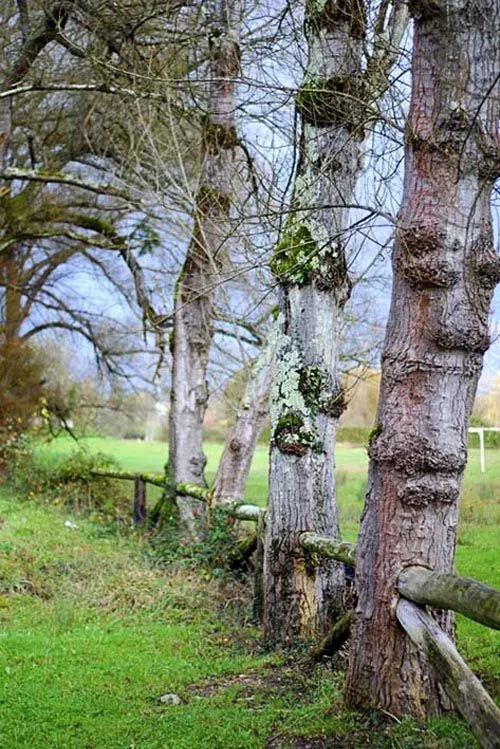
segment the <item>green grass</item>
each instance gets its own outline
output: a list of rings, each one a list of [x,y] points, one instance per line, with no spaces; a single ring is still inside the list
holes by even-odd
[[[423,726],[411,721],[380,723],[380,715],[346,712],[341,697],[342,677],[300,659],[290,660],[260,651],[257,631],[248,624],[249,594],[246,585],[218,582],[206,576],[172,567],[162,570],[155,565],[146,542],[133,535],[118,535],[105,526],[77,517],[74,531],[63,525],[68,516],[63,510],[14,497],[3,490],[0,497],[0,747],[86,749],[196,747],[211,749],[261,747],[273,736],[272,747],[304,746],[297,737],[329,737],[332,746],[431,749],[476,747],[474,740],[461,721],[443,718]],[[457,560],[458,571],[499,587],[498,540],[500,469],[500,451],[488,451],[486,475],[480,475],[478,455],[472,450],[465,481]],[[500,634],[458,616],[458,647],[497,700],[500,696]],[[337,457],[337,480],[344,535],[354,540],[363,502],[367,463],[364,449],[340,447]],[[127,469],[159,472],[165,460],[165,445],[92,438],[84,441],[89,450],[110,453]],[[247,489],[247,499],[265,503],[267,486],[267,450],[257,449]],[[71,441],[64,439],[38,449],[38,456],[46,462],[75,449]],[[169,691],[180,695],[184,702],[178,706],[160,705],[155,698]],[[209,476],[213,475],[222,446],[207,446]]]
[[[498,531],[500,524],[500,449],[486,450],[486,473],[480,474],[479,449],[470,449],[461,502],[459,535],[456,562],[458,572],[500,588],[500,575]],[[342,534],[346,540],[355,541],[364,501],[368,461],[365,448],[339,445],[336,452],[336,469],[338,497]],[[160,472],[166,460],[166,446],[162,443],[129,442],[108,438],[90,438],[81,441],[86,448],[94,452],[100,451],[112,455],[125,469]],[[500,680],[500,635],[462,617],[458,617],[458,630],[463,646],[463,653],[481,673],[488,673],[490,680]],[[255,453],[245,495],[249,501],[266,504],[267,495],[268,449],[260,444]],[[45,460],[74,449],[74,442],[66,437],[38,448]],[[207,444],[206,448],[208,481],[213,478],[223,447],[219,444]]]
[[[409,720],[398,724],[374,714],[363,715],[346,711],[341,699],[342,676],[300,659],[261,652],[257,633],[247,622],[248,595],[243,584],[215,582],[185,570],[156,568],[139,537],[109,535],[103,527],[77,517],[75,530],[65,527],[66,515],[58,508],[37,505],[8,495],[5,490],[0,493],[0,746],[4,749],[23,747],[31,749],[122,749],[126,747],[166,749],[264,747],[271,736],[273,747],[305,746],[298,737],[329,737],[335,747],[428,748],[475,747],[474,740],[461,722],[445,718],[423,726]],[[180,706],[162,705],[156,698],[165,693],[177,693],[183,701]]]

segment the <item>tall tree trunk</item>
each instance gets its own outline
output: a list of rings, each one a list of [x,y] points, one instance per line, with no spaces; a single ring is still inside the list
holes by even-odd
[[[350,703],[366,707],[381,707],[396,715],[411,714],[424,718],[443,709],[433,669],[397,624],[395,612],[398,598],[395,583],[398,573],[407,566],[420,565],[440,573],[452,571],[457,529],[457,500],[467,456],[467,426],[488,340],[488,313],[494,285],[500,280],[500,261],[494,250],[490,204],[493,180],[500,175],[499,134],[500,0],[435,0],[431,3],[417,1],[409,3],[414,19],[413,79],[411,107],[406,132],[406,163],[403,201],[394,245],[392,302],[383,356],[381,394],[376,427],[371,438],[368,494],[357,551],[356,569],[359,600],[348,680]],[[452,635],[452,616],[438,612],[439,625]]]
[[[213,499],[217,503],[243,499],[246,483],[257,441],[265,420],[269,413],[269,394],[274,365],[276,346],[276,336],[273,332],[259,355],[253,364],[241,403],[239,407],[235,423],[228,434],[214,483]]]
[[[302,141],[291,211],[271,265],[279,283],[279,328],[275,374],[271,392],[271,441],[269,502],[265,539],[264,578],[264,636],[271,644],[283,644],[318,633],[326,634],[332,619],[342,611],[343,565],[324,558],[316,565],[298,546],[298,535],[309,530],[338,539],[339,527],[335,494],[333,455],[336,425],[344,406],[338,374],[338,340],[335,332],[351,287],[345,260],[345,232],[358,169],[359,146],[363,138],[364,109],[363,104],[361,56],[365,30],[364,7],[358,0],[320,3],[310,0],[306,5],[306,34],[309,45],[309,59],[304,81],[295,100],[302,122]]]
[[[225,251],[225,244],[230,234],[229,218],[232,195],[235,151],[238,145],[235,123],[236,100],[234,79],[240,72],[239,29],[241,18],[241,6],[239,0],[214,0],[213,20],[210,31],[210,91],[202,145],[202,170],[196,201],[195,225],[184,265],[177,283],[174,304],[174,326],[171,344],[173,360],[171,390],[169,470],[176,482],[188,482],[205,485],[204,471],[206,460],[203,450],[203,422],[208,399],[207,371],[213,331],[214,294],[219,278]],[[192,531],[195,515],[201,512],[201,502],[181,497],[177,499],[181,522]]]

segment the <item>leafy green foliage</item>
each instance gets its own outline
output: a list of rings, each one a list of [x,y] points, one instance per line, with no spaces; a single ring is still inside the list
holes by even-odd
[[[105,477],[99,478],[92,475],[92,471],[104,471],[113,469],[117,465],[113,458],[100,452],[93,453],[81,448],[74,450],[63,457],[43,460],[34,448],[34,443],[25,436],[18,440],[8,456],[7,475],[7,484],[17,492],[34,501],[48,502],[61,507],[70,508],[73,512],[84,513],[95,519],[107,521],[122,520],[127,523],[130,516],[130,501],[121,495],[117,483]]]
[[[224,508],[216,507],[211,513],[206,527],[198,539],[187,542],[178,528],[177,520],[173,518],[165,522],[158,536],[152,538],[151,542],[156,560],[163,565],[178,563],[200,570],[205,574],[220,577],[230,574],[231,562],[235,555],[238,535],[235,529],[235,523]]]

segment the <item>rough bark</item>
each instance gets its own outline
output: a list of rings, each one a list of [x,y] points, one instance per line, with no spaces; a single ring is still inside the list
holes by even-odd
[[[277,645],[327,632],[333,619],[342,612],[343,567],[332,559],[320,558],[316,566],[297,543],[300,533],[311,530],[334,539],[340,538],[335,496],[333,454],[336,425],[344,404],[337,371],[338,352],[335,331],[350,290],[344,247],[348,214],[358,170],[359,145],[363,137],[361,50],[364,27],[363,4],[338,2],[318,3],[312,0],[306,4],[306,31],[309,47],[309,59],[305,77],[295,102],[302,121],[301,153],[294,189],[292,208],[271,266],[279,283],[279,326],[276,367],[271,392],[271,440],[269,503],[265,541],[264,579],[265,583],[264,634],[267,641]]]
[[[456,537],[458,496],[467,454],[467,427],[484,354],[488,344],[488,314],[493,288],[499,279],[500,265],[493,246],[490,204],[492,182],[499,175],[498,106],[500,63],[499,32],[500,0],[410,2],[415,22],[414,34],[412,98],[406,132],[404,192],[393,252],[393,292],[382,363],[382,381],[377,423],[369,443],[370,464],[367,497],[356,554],[356,573],[359,598],[348,679],[350,704],[383,708],[396,715],[411,713],[421,718],[440,712],[442,705],[436,679],[425,657],[398,626],[395,614],[397,600],[396,579],[405,566],[422,565],[438,573],[452,572]],[[443,613],[436,616],[445,632],[453,636],[452,615]]]
[[[466,720],[484,749],[500,749],[500,710],[485,690],[481,683],[468,667],[455,648],[453,642],[437,625],[431,616],[414,604],[402,599],[397,606],[396,613],[399,621],[409,637],[424,655],[445,690],[456,707]]]
[[[207,370],[213,330],[214,296],[224,256],[226,242],[230,233],[229,215],[232,196],[231,182],[234,155],[238,142],[235,125],[236,98],[234,81],[240,70],[240,56],[238,43],[241,8],[238,0],[214,0],[213,24],[210,30],[210,84],[208,110],[205,120],[202,149],[202,171],[196,201],[196,213],[193,233],[184,265],[177,283],[174,304],[174,323],[171,346],[173,360],[171,389],[169,471],[176,481],[205,484],[204,470],[206,462],[202,441],[202,427],[208,399]],[[195,500],[178,498],[180,519],[189,531],[193,532],[195,515],[201,513],[201,506]]]
[[[500,629],[500,590],[494,589],[475,580],[455,575],[439,575],[428,569],[421,567],[410,567],[403,570],[399,575],[397,584],[398,590],[404,597],[416,603],[432,606],[439,609],[451,609],[494,629]]]
[[[213,486],[213,502],[218,503],[243,499],[246,483],[257,441],[265,420],[269,413],[269,393],[275,357],[276,340],[273,334],[263,350],[254,362],[236,420],[228,435]]]

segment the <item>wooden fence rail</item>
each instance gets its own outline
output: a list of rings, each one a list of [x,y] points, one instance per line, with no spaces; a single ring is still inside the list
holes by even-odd
[[[107,471],[91,470],[89,475],[99,478],[107,478],[111,479],[135,481],[139,477],[144,483],[148,483],[157,486],[161,488],[165,488],[166,484],[165,476],[160,474],[140,473],[121,471]]]
[[[332,558],[354,567],[355,559],[355,545],[344,541],[338,541],[332,538],[321,536],[312,532],[303,532],[299,537],[299,543],[302,548],[316,553],[322,556]]]
[[[106,478],[116,480],[124,480],[134,482],[134,501],[133,510],[134,524],[142,523],[146,515],[146,494],[145,485],[150,484],[164,489],[168,487],[165,476],[157,474],[143,473],[135,473],[123,471],[105,471],[91,470],[91,475],[97,478]],[[254,505],[235,500],[231,502],[225,502],[218,506],[224,508],[228,514],[233,516],[237,519],[257,522],[265,516],[265,509]],[[210,489],[189,483],[180,483],[175,486],[175,495],[188,496],[210,504],[212,496]]]
[[[406,598],[416,603],[432,606],[441,609],[450,609],[460,613],[491,628],[500,629],[500,591],[472,579],[449,574],[438,574],[426,568],[416,566],[404,569],[399,575],[397,585],[399,592]]]

